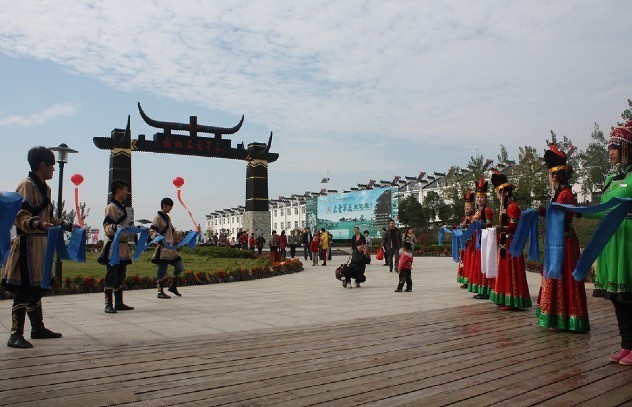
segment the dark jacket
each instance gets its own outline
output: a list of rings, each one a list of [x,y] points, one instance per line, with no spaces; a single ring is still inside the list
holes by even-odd
[[[362,282],[366,281],[364,274],[367,264],[370,264],[371,259],[370,255],[365,254],[361,252],[357,249],[354,249],[352,253],[351,259],[348,267],[345,273],[345,277],[348,281],[352,278],[356,279],[357,282]]]
[[[392,229],[388,228],[386,232],[384,240],[383,245],[387,250],[393,249],[398,250],[403,247],[402,240],[402,236],[398,228]]]
[[[357,247],[358,242],[361,241],[364,243],[366,243],[366,239],[362,234],[358,235],[354,234],[351,239],[351,244],[352,250],[355,250]]]

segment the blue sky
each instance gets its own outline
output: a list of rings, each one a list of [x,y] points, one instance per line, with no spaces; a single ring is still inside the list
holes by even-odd
[[[452,165],[466,166],[470,156],[479,153],[495,159],[501,143],[508,147],[510,158],[516,158],[518,145],[544,146],[550,129],[570,137],[581,150],[588,145],[594,121],[607,131],[618,119],[632,95],[631,55],[632,11],[629,1],[300,1],[138,1],[33,1],[5,2],[0,10],[0,133],[2,138],[0,190],[12,190],[27,173],[26,152],[34,145],[55,146],[63,142],[78,150],[65,167],[64,199],[72,203],[71,173],[81,173],[85,178],[79,197],[92,209],[87,223],[99,227],[107,195],[108,152],[96,149],[91,138],[109,135],[113,128],[123,128],[129,114],[133,136],[157,132],[142,121],[135,105],[139,101],[148,115],[157,120],[187,122],[190,115],[197,115],[199,123],[231,128],[245,115],[244,126],[230,138],[234,143],[265,142],[271,130],[274,134],[272,151],[281,155],[269,168],[271,198],[321,188],[320,180],[329,170],[330,188],[344,189],[369,180],[447,170]],[[183,198],[200,224],[212,210],[245,204],[245,162],[135,152],[133,159],[134,206],[137,218],[152,218],[163,196],[175,197],[174,176],[184,177]],[[179,206],[171,213],[178,228],[191,228],[187,213]],[[56,197],[57,173],[50,184]]]

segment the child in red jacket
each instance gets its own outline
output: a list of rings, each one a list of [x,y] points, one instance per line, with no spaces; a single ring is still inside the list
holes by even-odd
[[[320,237],[319,233],[314,233],[313,237],[310,243],[310,251],[312,252],[312,256],[313,266],[317,266],[318,264],[318,253],[320,249]]]
[[[406,286],[405,292],[412,292],[412,283],[411,272],[413,260],[412,246],[410,242],[405,242],[403,245],[403,252],[399,258],[399,283],[395,291],[396,292],[401,292],[405,282]]]

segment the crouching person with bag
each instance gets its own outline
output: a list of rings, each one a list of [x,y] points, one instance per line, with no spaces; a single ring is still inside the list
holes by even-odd
[[[351,288],[351,278],[355,279],[355,286],[358,288],[362,286],[360,284],[366,281],[365,273],[366,265],[371,263],[371,257],[365,246],[365,241],[363,237],[357,241],[357,243],[352,253],[351,260],[345,271],[345,277],[342,283],[342,286]]]

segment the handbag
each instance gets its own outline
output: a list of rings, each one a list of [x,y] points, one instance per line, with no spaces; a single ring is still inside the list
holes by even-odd
[[[349,257],[349,258],[345,264],[341,264],[335,271],[335,276],[337,280],[342,280],[348,267],[351,257]]]
[[[346,264],[341,264],[335,271],[335,276],[337,280],[342,280],[345,274],[345,272],[348,267],[348,265]]]
[[[384,251],[382,247],[380,247],[377,252],[375,257],[376,257],[377,260],[383,260],[384,258]]]

